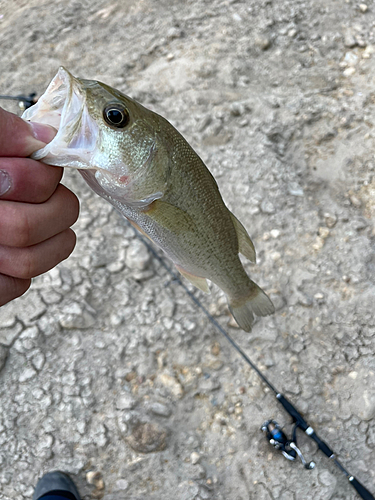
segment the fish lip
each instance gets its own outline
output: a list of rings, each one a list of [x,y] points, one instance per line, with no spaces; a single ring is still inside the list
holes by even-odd
[[[99,133],[98,126],[88,113],[85,94],[82,87],[82,83],[67,70],[61,66],[44,93],[35,105],[26,110],[22,115],[24,119],[50,125],[57,129],[57,133],[53,140],[43,148],[33,153],[31,157],[36,160],[43,160],[45,163],[67,167],[86,169],[93,168],[91,161],[94,153]]]

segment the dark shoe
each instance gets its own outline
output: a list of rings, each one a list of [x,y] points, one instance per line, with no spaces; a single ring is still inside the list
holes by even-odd
[[[46,474],[40,478],[36,486],[33,496],[33,500],[37,500],[41,499],[44,495],[51,495],[60,496],[72,500],[81,500],[80,496],[73,482],[68,475],[58,471],[54,471]]]

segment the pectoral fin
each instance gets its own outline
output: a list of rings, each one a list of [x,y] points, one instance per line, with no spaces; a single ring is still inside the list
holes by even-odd
[[[202,278],[192,274],[186,271],[181,267],[179,265],[175,265],[180,274],[196,287],[206,293],[210,293],[210,292],[206,278]]]
[[[231,217],[237,234],[239,246],[239,252],[252,262],[255,263],[256,261],[256,255],[254,246],[246,230],[239,220],[235,217],[233,213],[230,212]]]
[[[188,213],[177,207],[167,202],[160,200],[154,200],[144,212],[148,216],[164,228],[176,233],[193,231],[195,227],[195,223]]]

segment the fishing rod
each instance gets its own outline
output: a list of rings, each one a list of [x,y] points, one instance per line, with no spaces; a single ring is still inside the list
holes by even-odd
[[[142,235],[131,226],[137,238],[141,240],[151,253],[173,278],[185,291],[190,298],[205,315],[215,327],[228,341],[245,361],[257,374],[273,393],[278,401],[292,418],[294,426],[291,438],[288,438],[282,430],[281,426],[274,420],[269,420],[264,423],[261,428],[269,442],[275,449],[280,451],[287,460],[294,461],[298,456],[306,470],[315,468],[315,463],[306,461],[301,451],[297,445],[297,429],[301,429],[310,438],[317,444],[319,449],[327,456],[346,477],[351,485],[363,500],[375,500],[375,497],[351,474],[346,469],[336,457],[334,452],[316,433],[286,396],[276,389],[257,366],[256,366],[242,349],[216,320],[183,282],[177,274],[167,265],[165,261]]]
[[[18,101],[20,109],[23,111],[36,104],[37,100],[36,96],[37,94],[33,92],[34,93],[30,93],[28,96],[22,95],[14,96],[4,95],[0,95],[0,99],[5,100],[14,100]]]

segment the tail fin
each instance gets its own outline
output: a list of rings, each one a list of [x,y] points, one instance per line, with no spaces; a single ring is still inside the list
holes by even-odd
[[[237,300],[232,302],[228,297],[228,305],[231,312],[239,326],[246,332],[250,332],[251,330],[254,319],[254,314],[258,316],[266,316],[271,314],[275,311],[274,306],[269,298],[258,285],[252,282],[252,290],[250,295],[246,300],[241,302]]]

